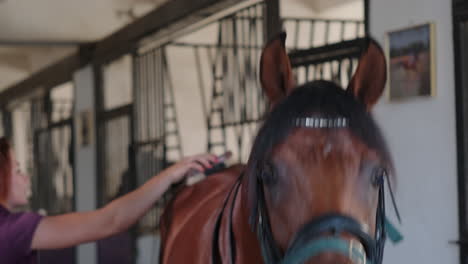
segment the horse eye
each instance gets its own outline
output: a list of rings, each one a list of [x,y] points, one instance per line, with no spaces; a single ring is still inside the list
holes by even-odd
[[[378,187],[382,185],[383,181],[384,181],[385,171],[383,168],[379,167],[373,169],[372,174],[371,182],[374,187]]]

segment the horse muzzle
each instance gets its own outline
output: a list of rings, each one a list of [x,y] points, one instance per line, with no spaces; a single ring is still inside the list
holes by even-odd
[[[373,264],[378,258],[378,250],[377,245],[373,237],[368,234],[357,221],[352,218],[338,214],[330,214],[314,220],[303,227],[297,234],[285,253],[280,263],[283,264],[297,264],[306,262],[325,253],[337,254],[350,261],[346,263],[361,264]],[[343,235],[347,235],[346,239]]]

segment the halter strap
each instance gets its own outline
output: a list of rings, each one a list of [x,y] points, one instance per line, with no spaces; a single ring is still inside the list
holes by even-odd
[[[236,181],[233,186],[228,193],[226,197],[220,210],[215,223],[215,227],[213,232],[212,249],[212,254],[211,259],[213,264],[223,263],[222,262],[221,252],[219,246],[219,239],[222,219],[225,212],[228,206],[231,197],[233,196],[231,205],[231,209],[228,216],[229,220],[232,221],[233,210],[238,192],[241,184],[241,179],[243,178],[243,174],[241,174]],[[232,228],[232,223],[230,222],[228,226],[229,226],[229,233],[230,239],[229,237],[231,263],[234,264],[236,259],[235,240]]]

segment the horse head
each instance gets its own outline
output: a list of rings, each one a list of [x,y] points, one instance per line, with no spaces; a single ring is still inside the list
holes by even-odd
[[[267,44],[262,53],[260,79],[264,91],[269,101],[270,111],[254,142],[246,171],[245,189],[252,228],[256,231],[261,245],[265,263],[362,263],[367,262],[380,263],[385,239],[384,224],[385,213],[384,206],[383,182],[387,175],[393,176],[393,165],[385,140],[370,112],[382,94],[386,80],[386,62],[382,50],[376,42],[370,39],[365,40],[365,49],[355,73],[346,89],[327,81],[316,81],[297,86],[285,47],[285,33]]]

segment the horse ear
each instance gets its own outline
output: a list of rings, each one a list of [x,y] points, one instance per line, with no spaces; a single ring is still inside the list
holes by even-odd
[[[271,108],[287,96],[290,91],[295,87],[295,83],[289,58],[287,54],[285,46],[286,34],[284,31],[266,45],[262,52],[260,63],[260,81],[263,89],[269,100]]]
[[[359,61],[359,64],[355,73],[348,86],[347,91],[352,93],[356,99],[365,105],[368,111],[373,107],[383,93],[387,77],[387,69],[385,56],[383,50],[375,40],[370,38],[366,40],[367,48],[362,55]]]

